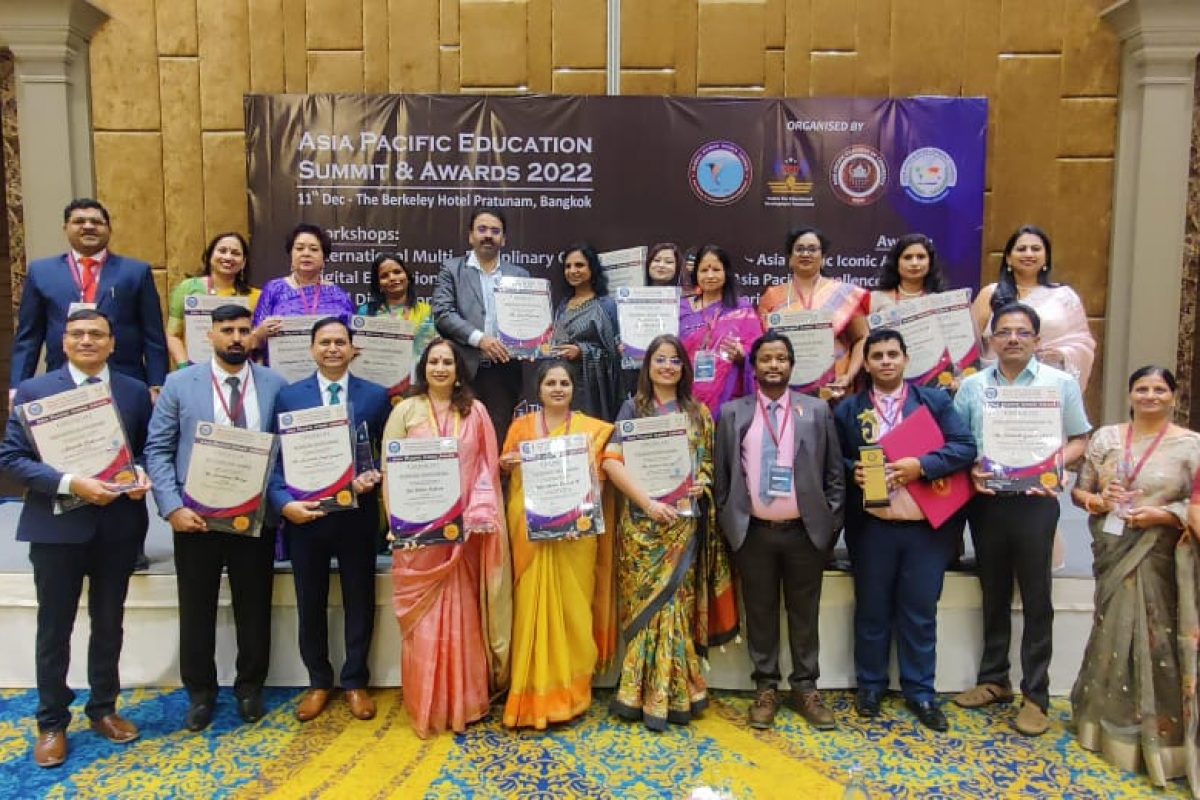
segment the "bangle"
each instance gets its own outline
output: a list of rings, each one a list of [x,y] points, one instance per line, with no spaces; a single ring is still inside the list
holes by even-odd
[[[1093,510],[1092,503],[1096,498],[1096,494],[1089,494],[1085,500],[1084,507],[1086,511],[1090,514],[1098,514],[1098,511]]]

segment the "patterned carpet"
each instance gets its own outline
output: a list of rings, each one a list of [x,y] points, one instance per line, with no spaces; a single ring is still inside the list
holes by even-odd
[[[1123,773],[1078,747],[1065,726],[1069,707],[1057,699],[1051,712],[1056,724],[1046,736],[1031,740],[1012,734],[1007,726],[1016,707],[968,713],[946,704],[952,732],[937,736],[920,727],[896,697],[884,702],[885,718],[865,726],[853,713],[850,692],[828,693],[841,727],[834,733],[815,733],[791,710],[781,711],[775,731],[755,732],[744,725],[749,696],[721,691],[700,721],[659,734],[611,718],[604,710],[609,695],[600,691],[590,714],[549,734],[509,733],[493,719],[475,726],[464,736],[421,741],[410,731],[397,689],[375,692],[380,714],[371,722],[354,721],[339,697],[319,720],[303,725],[293,718],[297,690],[268,690],[269,715],[255,726],[240,725],[230,694],[223,694],[214,725],[201,736],[179,729],[188,704],[182,690],[132,690],[122,694],[121,711],[142,728],[142,739],[124,748],[108,744],[89,731],[80,704],[70,731],[71,756],[64,767],[42,771],[31,762],[36,697],[32,691],[0,690],[0,797],[9,798],[369,798],[686,798],[695,787],[710,786],[735,798],[840,798],[849,769],[861,767],[873,798],[947,798],[1050,797],[1091,798],[1186,797],[1182,783],[1169,793],[1157,792],[1140,776]]]

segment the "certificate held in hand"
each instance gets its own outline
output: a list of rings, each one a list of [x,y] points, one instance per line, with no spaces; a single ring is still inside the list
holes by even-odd
[[[521,466],[529,541],[543,541],[561,539],[573,536],[601,534],[605,532],[598,480],[591,463],[588,437],[582,433],[523,442],[520,446]]]
[[[319,501],[321,509],[328,512],[357,508],[357,500],[352,484],[356,476],[355,439],[350,423],[347,405],[330,405],[278,414],[278,421],[282,463],[286,488],[295,500]]]
[[[968,502],[973,492],[966,470],[956,472],[933,481],[923,480],[915,481],[905,487],[932,527],[936,530]],[[926,406],[921,405],[916,412],[906,417],[878,442],[890,463],[906,457],[919,457],[940,449],[945,445],[945,439],[939,426]]]
[[[388,440],[384,443],[385,487],[390,530],[393,538],[392,549],[409,549],[423,546],[458,543],[464,539],[463,514],[458,439],[451,437]]]
[[[223,532],[253,537],[259,537],[266,509],[264,490],[275,455],[276,441],[273,434],[207,422],[198,422],[182,495],[184,505],[204,518],[210,531]]]

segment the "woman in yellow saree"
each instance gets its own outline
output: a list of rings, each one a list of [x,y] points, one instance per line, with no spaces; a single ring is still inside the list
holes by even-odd
[[[591,676],[611,663],[616,641],[611,515],[606,514],[606,534],[530,542],[519,450],[522,442],[573,434],[587,435],[593,468],[597,467],[614,426],[570,410],[574,386],[566,364],[554,358],[540,362],[535,383],[542,410],[517,419],[509,429],[500,460],[502,470],[510,474],[507,515],[513,558],[514,592],[511,685],[503,717],[505,726],[544,729],[551,723],[564,722],[584,713],[591,704]]]

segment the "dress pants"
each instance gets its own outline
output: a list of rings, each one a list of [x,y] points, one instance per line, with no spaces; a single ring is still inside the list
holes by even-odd
[[[300,653],[308,671],[311,688],[332,689],[334,684],[334,674],[329,657],[328,634],[328,605],[331,559],[337,557],[341,585],[346,657],[341,672],[341,686],[346,689],[367,688],[369,681],[368,655],[375,623],[375,585],[377,506],[373,503],[363,509],[336,513],[304,525],[286,525],[297,600]]]
[[[1053,608],[1051,595],[1053,539],[1060,512],[1057,498],[1020,495],[977,495],[970,505],[969,520],[976,554],[983,601],[984,649],[977,682],[1009,686],[1009,652],[1011,636],[1011,604],[1014,576],[1021,595],[1023,610],[1023,636],[1021,646],[1022,694],[1045,710],[1048,704],[1049,668],[1052,651]]]
[[[775,687],[781,677],[778,663],[780,624],[780,589],[781,583],[788,622],[788,635],[793,668],[789,677],[790,687],[803,691],[814,691],[819,673],[819,619],[821,590],[827,554],[818,550],[809,537],[801,520],[766,525],[752,518],[744,542],[734,555],[740,577],[746,621],[748,649],[754,669],[752,677],[757,688]]]
[[[31,543],[29,552],[38,604],[36,642],[36,678],[39,697],[37,720],[39,731],[66,730],[71,718],[69,707],[75,696],[66,681],[70,658],[70,643],[85,574],[88,579],[88,608],[91,626],[88,651],[88,679],[91,693],[84,711],[90,719],[96,720],[113,713],[120,688],[118,665],[122,647],[124,606],[129,582],[142,539],[128,530],[107,530],[102,526],[92,541],[80,544],[57,544]]]
[[[269,664],[274,551],[274,534],[265,528],[261,536],[253,537],[214,532],[174,534],[174,550],[180,610],[180,657],[181,679],[193,703],[214,703],[218,690],[215,656],[218,597],[222,570],[227,568],[235,623],[237,650],[234,690],[238,697],[253,695],[261,690],[267,676]]]
[[[502,447],[516,407],[521,397],[523,389],[523,362],[513,360],[503,364],[494,363],[485,361],[480,364],[471,386],[477,397],[488,411],[495,429],[498,444]]]
[[[937,605],[942,591],[945,571],[956,551],[952,531],[932,529],[926,521],[886,521],[864,513],[857,523],[847,527],[847,539],[855,585],[855,663],[858,688],[882,693],[889,685],[889,660],[893,630],[896,635],[901,687],[905,698],[917,702],[932,701],[935,696],[934,683],[936,667]]]

